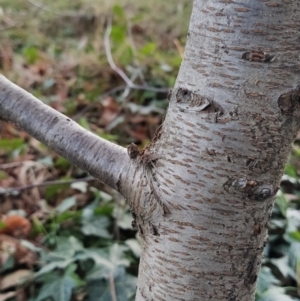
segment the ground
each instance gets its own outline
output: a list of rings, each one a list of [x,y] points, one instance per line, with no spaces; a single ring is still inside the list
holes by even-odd
[[[19,85],[49,105],[76,120],[79,124],[104,138],[125,146],[133,142],[142,147],[147,144],[162,121],[168,104],[167,91],[174,83],[183,56],[191,5],[189,0],[169,1],[150,0],[136,1],[81,0],[71,1],[2,0],[0,6],[0,72]],[[119,194],[91,178],[82,171],[76,168],[16,127],[0,120],[0,301],[10,300],[25,301],[52,300],[56,301],[81,300],[96,301],[100,300],[125,301],[134,299],[139,253],[139,240],[131,225],[132,217],[125,201]],[[300,283],[300,237],[299,164],[300,150],[295,142],[291,159],[282,182],[282,189],[278,194],[270,227],[270,241],[266,248],[264,265],[260,275],[257,290],[257,300],[289,300],[299,297]],[[142,86],[142,90],[129,88],[128,81],[137,85]],[[120,68],[127,76],[126,83],[116,68]],[[105,40],[105,35],[111,27],[111,34]],[[110,52],[115,64],[110,61]]]

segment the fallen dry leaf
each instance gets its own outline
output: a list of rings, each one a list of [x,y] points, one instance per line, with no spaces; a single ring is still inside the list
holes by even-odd
[[[109,97],[107,97],[101,101],[102,106],[101,119],[103,122],[105,127],[113,121],[118,115],[120,111],[120,109],[116,101],[113,97],[107,96]]]
[[[16,296],[16,292],[12,291],[14,292],[9,292],[2,294],[0,294],[0,301],[5,301],[11,298]]]
[[[0,290],[3,291],[9,288],[11,288],[19,285],[20,284],[27,278],[32,274],[32,271],[23,269],[20,269],[5,276],[0,279]]]
[[[0,229],[0,233],[2,234],[6,234],[16,238],[27,238],[29,234],[31,231],[31,224],[28,219],[18,215],[12,215],[10,216],[6,216],[2,217],[1,222],[3,223],[3,227]]]
[[[15,263],[15,265],[20,265],[24,264],[29,267],[32,267],[37,262],[38,256],[36,253],[23,246],[19,240],[10,236],[4,234],[0,234],[0,266],[5,264],[6,261],[12,256],[13,256]]]

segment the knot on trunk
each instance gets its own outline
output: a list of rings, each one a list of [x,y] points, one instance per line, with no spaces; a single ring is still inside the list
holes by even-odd
[[[181,107],[179,108],[183,111],[193,112],[210,113],[223,113],[223,110],[221,106],[216,102],[210,98],[207,97],[202,95],[197,94],[189,90],[183,88],[179,88],[177,91],[176,96],[176,103]]]
[[[299,117],[300,115],[300,86],[299,84],[296,88],[279,96],[277,102],[282,114],[292,115],[295,116]]]
[[[273,185],[266,183],[260,183],[254,180],[243,178],[238,178],[236,179],[231,179],[227,181],[224,185],[224,187],[226,191],[234,193],[234,190],[237,190],[246,194],[248,198],[253,199],[257,201],[263,201],[272,197],[275,195],[278,189],[273,187]]]
[[[258,49],[260,50],[255,50],[243,52],[242,59],[255,62],[267,63],[271,63],[272,62],[275,60],[275,55],[267,54],[269,53],[262,51],[264,50]]]
[[[133,159],[137,158],[138,157],[140,153],[139,154],[138,146],[136,144],[132,143],[131,144],[127,146],[127,152],[130,158]]]

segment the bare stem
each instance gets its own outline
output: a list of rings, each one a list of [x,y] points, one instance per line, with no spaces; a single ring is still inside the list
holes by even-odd
[[[110,287],[111,294],[112,300],[113,301],[117,301],[117,298],[115,290],[115,286],[113,274],[111,273],[109,277]]]
[[[108,19],[108,23],[105,34],[104,41],[105,50],[108,62],[110,66],[124,81],[129,88],[139,90],[147,90],[156,92],[160,92],[167,93],[169,90],[169,88],[158,88],[152,87],[145,85],[137,85],[132,82],[124,72],[123,70],[118,67],[117,66],[114,61],[112,56],[110,44],[110,35],[112,26],[111,25],[111,21],[112,20]]]
[[[0,189],[0,195],[17,195],[23,191],[26,190],[39,187],[42,187],[54,185],[62,185],[75,183],[80,182],[89,182],[95,180],[97,180],[93,177],[84,177],[86,178],[77,179],[63,180],[47,181],[40,183],[26,185],[12,188],[7,189],[1,188]]]
[[[53,11],[50,7],[43,4],[35,0],[26,0],[30,3],[40,9],[55,15],[63,17],[67,17],[67,16],[72,17],[76,17],[79,15],[76,13],[71,13],[73,12],[65,13],[59,13],[55,11]]]

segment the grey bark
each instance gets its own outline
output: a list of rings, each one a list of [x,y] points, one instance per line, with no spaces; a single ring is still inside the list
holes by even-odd
[[[145,239],[140,268],[137,300],[253,300],[257,275],[261,262],[263,248],[267,240],[267,227],[276,193],[291,144],[299,128],[300,74],[299,48],[300,34],[300,4],[296,1],[270,1],[250,0],[241,2],[212,0],[214,1],[195,1],[192,14],[184,60],[181,66],[166,118],[161,131],[161,137],[151,148],[150,153],[160,157],[156,162],[155,175],[160,187],[160,197],[169,207],[172,214],[158,221],[160,237]]]
[[[77,123],[43,103],[32,95],[26,92],[9,81],[4,76],[0,75],[0,117],[15,124],[46,145],[59,154],[63,156],[75,165],[87,171],[93,176],[113,188],[118,189],[120,175],[126,173],[124,169],[128,168],[129,159],[125,148],[113,144],[80,127]]]
[[[253,300],[257,275],[261,262],[263,249],[267,239],[267,227],[275,196],[291,144],[300,126],[300,55],[300,4],[296,1],[278,1],[246,0],[240,3],[229,0],[195,0],[193,9],[184,60],[180,69],[175,87],[170,96],[170,104],[164,124],[160,127],[152,141],[144,150],[138,152],[135,146],[131,145],[127,155],[124,149],[103,141],[81,129],[62,115],[48,109],[2,78],[0,82],[0,116],[14,122],[76,164],[118,190],[126,197],[133,211],[134,221],[142,240],[142,250],[136,300],[195,300],[245,301]]]

